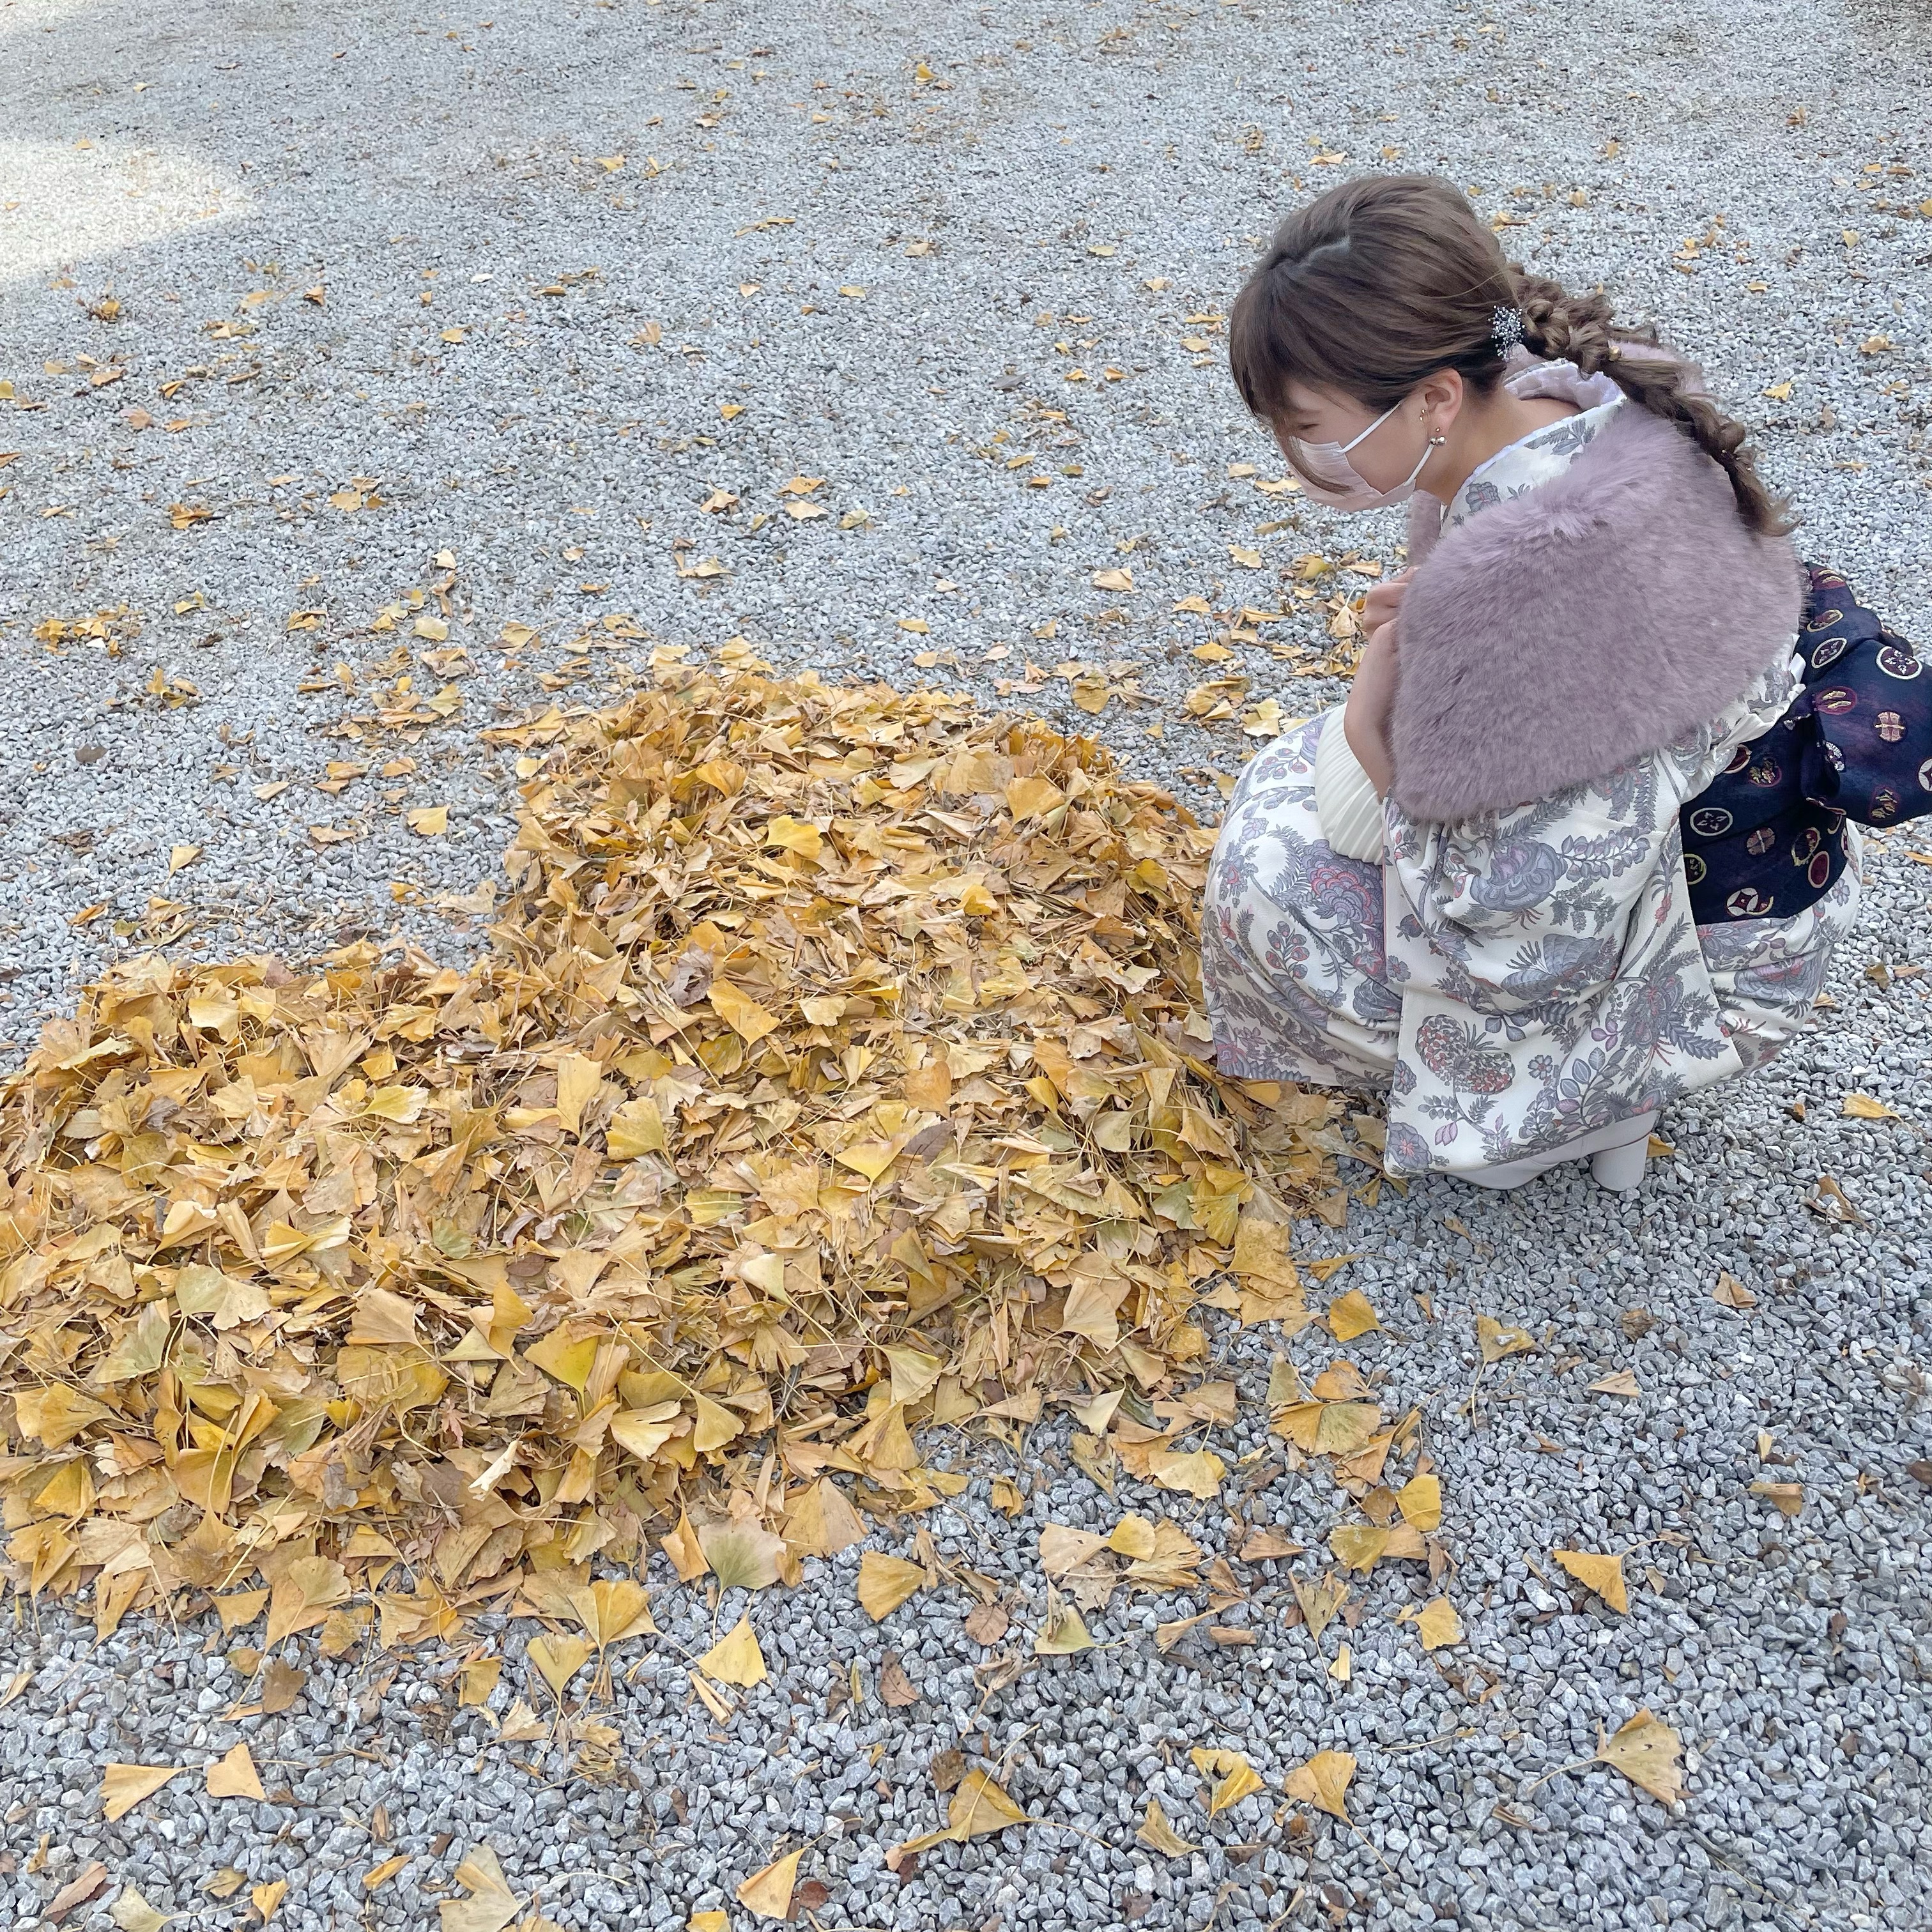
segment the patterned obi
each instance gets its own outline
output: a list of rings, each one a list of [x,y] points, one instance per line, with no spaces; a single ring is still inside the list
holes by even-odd
[[[1691,909],[1698,925],[1795,914],[1820,900],[1840,876],[1850,855],[1846,820],[1880,827],[1932,812],[1932,680],[1918,655],[1857,600],[1843,576],[1808,563],[1808,595],[1798,647],[1804,661],[1802,688],[1781,721],[1765,735],[1739,747],[1727,766],[1679,814]]]

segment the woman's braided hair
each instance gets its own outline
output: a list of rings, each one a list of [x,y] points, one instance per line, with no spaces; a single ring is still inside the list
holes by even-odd
[[[1725,415],[1695,384],[1686,364],[1659,346],[1655,329],[1619,325],[1601,292],[1576,294],[1507,260],[1496,238],[1452,184],[1432,176],[1370,176],[1336,188],[1287,218],[1235,302],[1229,319],[1232,373],[1250,409],[1265,419],[1284,412],[1290,383],[1349,395],[1377,412],[1401,401],[1432,374],[1454,368],[1479,394],[1492,392],[1505,371],[1494,327],[1498,308],[1521,313],[1523,344],[1533,354],[1609,376],[1631,401],[1674,424],[1726,471],[1742,520],[1758,534],[1781,534],[1791,520],[1758,474],[1744,426]]]

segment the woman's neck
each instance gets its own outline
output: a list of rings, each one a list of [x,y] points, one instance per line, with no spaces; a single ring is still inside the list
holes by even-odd
[[[1489,398],[1470,397],[1436,458],[1418,478],[1418,487],[1444,503],[1449,503],[1477,470],[1504,449],[1539,430],[1580,412],[1576,405],[1552,398],[1523,398],[1500,386]]]

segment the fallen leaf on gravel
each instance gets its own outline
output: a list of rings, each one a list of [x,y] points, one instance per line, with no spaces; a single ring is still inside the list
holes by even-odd
[[[1534,1336],[1524,1329],[1505,1328],[1490,1316],[1478,1315],[1476,1320],[1476,1331],[1482,1360],[1486,1364],[1493,1364],[1513,1354],[1534,1351],[1537,1346]]]
[[[572,1634],[547,1632],[532,1640],[526,1649],[529,1658],[560,1702],[567,1684],[592,1655],[592,1646],[583,1638]]]
[[[33,1680],[34,1672],[31,1668],[23,1668],[16,1672],[10,1680],[4,1692],[0,1692],[0,1708],[4,1708],[22,1695]]]
[[[260,1701],[264,1714],[277,1714],[292,1708],[300,1696],[308,1680],[308,1671],[278,1658],[269,1661],[264,1673],[263,1684]]]
[[[1439,1528],[1442,1520],[1442,1499],[1440,1480],[1432,1474],[1414,1476],[1396,1492],[1396,1504],[1405,1521],[1417,1530],[1426,1532]]]
[[[1284,1783],[1288,1796],[1304,1802],[1345,1822],[1348,1822],[1345,1802],[1346,1792],[1357,1768],[1357,1759],[1348,1753],[1323,1750],[1288,1774]]]
[[[1340,1525],[1330,1532],[1328,1540],[1330,1550],[1345,1568],[1366,1574],[1388,1551],[1392,1534],[1389,1528],[1369,1524]]]
[[[1293,1590],[1311,1640],[1318,1642],[1323,1632],[1345,1606],[1350,1594],[1348,1587],[1338,1580],[1326,1575],[1306,1582],[1298,1576],[1291,1577]]]
[[[988,1647],[999,1642],[1005,1635],[1011,1622],[1007,1610],[995,1601],[979,1604],[963,1621],[962,1628],[977,1642]]]
[[[225,1867],[220,1869],[206,1881],[202,1888],[214,1898],[224,1900],[233,1895],[245,1882],[244,1875],[233,1867]]]
[[[373,1894],[398,1874],[410,1862],[410,1854],[401,1853],[392,1856],[363,1874],[361,1882],[365,1894]]]
[[[180,844],[170,848],[167,876],[170,878],[192,864],[202,855],[204,848],[200,844]]]
[[[1198,1847],[1180,1838],[1173,1830],[1157,1798],[1149,1797],[1144,1818],[1136,1834],[1137,1841],[1168,1858],[1187,1856]]]
[[[1670,1726],[1644,1708],[1607,1738],[1600,1732],[1596,1759],[1617,1769],[1633,1782],[1666,1803],[1675,1803],[1682,1796],[1682,1738]]]
[[[405,814],[410,829],[418,835],[427,837],[441,836],[447,832],[448,808],[446,805],[410,808]]]
[[[110,1918],[121,1932],[160,1932],[160,1928],[169,1922],[172,1915],[164,1913],[150,1903],[133,1884],[124,1885],[109,1908]]]
[[[1786,1518],[1794,1518],[1802,1513],[1804,1501],[1802,1484],[1793,1482],[1781,1482],[1760,1479],[1750,1484],[1750,1492],[1766,1497]]]
[[[1720,1270],[1712,1297],[1722,1305],[1741,1311],[1748,1310],[1757,1306],[1757,1298],[1754,1292],[1726,1270]]]
[[[103,1862],[91,1860],[74,1878],[58,1891],[40,1911],[44,1923],[58,1925],[74,1908],[88,1901],[109,1880],[108,1868]]]
[[[1196,1748],[1190,1751],[1190,1760],[1197,1772],[1210,1784],[1208,1810],[1210,1817],[1262,1788],[1262,1780],[1243,1754],[1225,1748]]]
[[[947,1840],[963,1842],[976,1837],[997,1833],[1013,1825],[1028,1822],[1025,1814],[987,1772],[976,1768],[968,1772],[951,1798],[948,1811],[949,1826],[944,1830],[911,1840],[895,1848],[901,1854],[920,1852]]]
[[[858,1600],[874,1623],[880,1622],[926,1583],[926,1572],[921,1564],[868,1550],[862,1554],[856,1589]]]
[[[1334,1340],[1339,1343],[1346,1342],[1379,1328],[1378,1320],[1362,1291],[1352,1290],[1329,1303],[1326,1319]]]
[[[1843,1097],[1843,1112],[1846,1117],[1869,1120],[1895,1120],[1901,1118],[1895,1110],[1873,1096],[1858,1092],[1850,1092]]]
[[[747,1688],[765,1681],[769,1672],[754,1631],[746,1612],[730,1632],[695,1660],[695,1666],[718,1682]]]
[[[1292,1540],[1274,1529],[1256,1526],[1247,1531],[1236,1553],[1244,1562],[1286,1558],[1303,1553],[1304,1546]]]
[[[1589,1391],[1633,1398],[1640,1396],[1642,1391],[1634,1371],[1626,1368],[1616,1371],[1588,1385]]]
[[[1094,587],[1114,592],[1130,592],[1134,587],[1131,571],[1124,568],[1109,568],[1100,570],[1094,574],[1091,581]]]
[[[100,1792],[104,1820],[113,1822],[177,1775],[184,1767],[110,1763],[104,1769]]]
[[[288,1890],[288,1882],[284,1879],[254,1886],[250,1891],[250,1902],[261,1922],[265,1924],[274,1916]]]
[[[920,1694],[896,1658],[889,1658],[879,1674],[879,1690],[881,1699],[890,1708],[906,1708],[919,1701]]]
[[[549,1735],[549,1726],[538,1717],[532,1706],[524,1699],[515,1700],[498,1726],[498,1736],[503,1742],[532,1742]]]
[[[1160,1486],[1204,1499],[1216,1495],[1226,1473],[1226,1465],[1216,1454],[1203,1449],[1185,1453],[1171,1451],[1159,1452],[1148,1457],[1148,1472],[1152,1480]]]
[[[499,1656],[468,1659],[460,1669],[459,1706],[467,1708],[484,1706],[495,1689],[500,1676],[503,1659]]]
[[[238,1742],[223,1758],[206,1768],[206,1790],[212,1798],[241,1797],[260,1801],[266,1796],[246,1742]]]
[[[721,1910],[710,1910],[692,1912],[688,1922],[688,1932],[729,1932],[730,1922],[729,1914]]]
[[[1551,1553],[1563,1569],[1617,1612],[1625,1613],[1629,1607],[1622,1556],[1558,1549]]]
[[[797,1871],[804,1847],[801,1847],[764,1868],[738,1886],[734,1895],[738,1902],[761,1918],[783,1920],[790,1916]]]
[[[472,1846],[454,1874],[454,1881],[470,1895],[462,1900],[442,1900],[439,1903],[442,1932],[502,1932],[521,1909],[518,1896],[509,1889],[498,1856],[488,1840]]]
[[[1046,1621],[1036,1636],[1033,1648],[1035,1654],[1042,1655],[1070,1655],[1096,1646],[1075,1604],[1050,1594]]]
[[[1464,1633],[1456,1610],[1446,1598],[1438,1597],[1425,1605],[1414,1618],[1416,1630],[1424,1650],[1432,1651],[1461,1642]]]

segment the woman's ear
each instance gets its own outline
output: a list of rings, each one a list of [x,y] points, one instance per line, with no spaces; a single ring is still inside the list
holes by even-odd
[[[1452,368],[1440,370],[1426,380],[1420,389],[1417,406],[1419,413],[1426,412],[1432,434],[1448,434],[1457,421],[1467,397],[1467,388],[1460,372]]]

